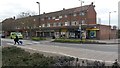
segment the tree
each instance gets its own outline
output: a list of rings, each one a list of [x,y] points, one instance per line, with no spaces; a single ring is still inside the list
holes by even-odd
[[[17,18],[22,18],[30,16],[36,15],[36,13],[32,11],[28,11],[26,12],[20,12],[17,16]]]

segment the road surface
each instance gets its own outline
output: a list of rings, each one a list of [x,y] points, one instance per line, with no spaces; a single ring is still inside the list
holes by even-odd
[[[100,45],[96,44],[78,44],[62,43],[58,43],[47,41],[42,41],[38,42],[27,40],[21,40],[25,43],[23,45],[19,45],[17,46],[19,47],[27,49],[30,49],[39,51],[46,52],[55,53],[68,56],[77,57],[81,59],[97,60],[102,61],[112,62],[116,59],[118,58],[118,45],[116,44],[108,45],[104,45],[98,44]],[[8,45],[12,45],[14,44],[13,41],[14,40],[8,39],[2,39],[2,44],[3,46]],[[16,46],[18,45],[16,45],[14,45]]]

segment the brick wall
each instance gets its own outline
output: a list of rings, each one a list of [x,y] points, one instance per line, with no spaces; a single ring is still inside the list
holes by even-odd
[[[104,39],[102,40],[107,39],[109,39],[109,35],[111,40],[112,39],[118,38],[117,37],[117,33],[116,35],[117,31],[116,29],[109,29],[112,27],[105,25],[100,25],[96,27],[100,29],[101,30],[97,31],[97,38],[100,39]]]

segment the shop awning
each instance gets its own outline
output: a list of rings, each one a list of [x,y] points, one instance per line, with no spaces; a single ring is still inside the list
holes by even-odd
[[[100,30],[97,28],[88,28],[85,30]]]

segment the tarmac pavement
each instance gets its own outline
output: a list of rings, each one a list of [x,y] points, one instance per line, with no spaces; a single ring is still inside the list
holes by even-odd
[[[113,44],[120,44],[120,39],[111,39],[109,40],[94,40],[102,43]]]

